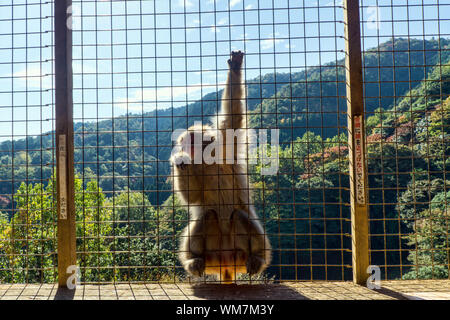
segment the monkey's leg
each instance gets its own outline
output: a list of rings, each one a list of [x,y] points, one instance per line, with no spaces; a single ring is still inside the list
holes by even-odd
[[[192,221],[186,228],[183,233],[181,242],[179,256],[185,270],[189,273],[196,276],[201,276],[204,272],[205,267],[203,255],[204,247],[203,242],[203,237],[200,231],[203,229],[203,225],[202,221]]]
[[[270,244],[258,219],[241,210],[235,210],[232,215],[233,230],[236,244],[236,249],[242,250],[248,254],[246,264],[248,274],[256,274],[261,272],[266,267],[269,262],[270,256]]]
[[[212,220],[217,219],[217,214],[212,210],[205,212],[199,220],[191,221],[184,231],[182,237],[180,249],[180,259],[186,271],[195,276],[202,276],[205,271],[205,253],[208,234],[208,230]]]

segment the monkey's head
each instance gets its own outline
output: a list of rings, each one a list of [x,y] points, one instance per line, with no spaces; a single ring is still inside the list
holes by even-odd
[[[199,203],[204,196],[203,191],[210,190],[209,184],[213,184],[217,179],[218,171],[223,164],[215,160],[219,150],[223,150],[219,131],[208,126],[202,125],[196,125],[191,127],[178,136],[170,160],[173,170],[174,187],[176,192],[178,192],[187,203]]]
[[[173,166],[182,170],[191,165],[210,165],[214,164],[211,158],[215,156],[215,148],[216,139],[219,143],[218,134],[220,133],[208,126],[195,125],[180,134],[176,141],[170,160]]]

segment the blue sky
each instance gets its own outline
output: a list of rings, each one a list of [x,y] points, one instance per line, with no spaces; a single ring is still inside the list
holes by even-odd
[[[293,72],[342,58],[344,48],[341,0],[199,0],[164,0],[92,1],[73,1],[74,113],[75,121],[104,119],[130,112],[137,114],[153,110],[185,105],[198,99],[203,95],[221,88],[226,76],[226,61],[231,50],[240,49],[246,52],[246,79],[273,72]],[[36,0],[2,0],[0,7],[0,141],[24,135],[35,135],[52,130],[52,4]],[[416,38],[449,37],[450,0],[431,1],[419,0],[362,0],[363,30],[363,48],[370,48],[393,37],[412,37]]]

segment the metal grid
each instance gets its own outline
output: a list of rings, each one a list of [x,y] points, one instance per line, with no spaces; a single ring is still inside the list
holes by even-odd
[[[364,66],[365,102],[367,121],[368,167],[369,173],[371,262],[380,266],[382,279],[440,279],[449,277],[449,203],[448,171],[449,167],[449,70],[450,63],[449,23],[450,1],[366,1],[360,1],[364,27],[362,42],[364,50]]]
[[[53,3],[49,1],[28,0],[28,1],[5,1],[0,4],[0,203],[0,283],[9,283],[54,282],[56,278],[56,221],[55,208],[56,202],[54,185],[51,181],[54,171],[54,137],[52,133],[54,129],[53,68]]]
[[[73,27],[73,94],[75,162],[76,253],[82,283],[175,282],[210,282],[210,278],[187,278],[177,258],[180,231],[189,222],[188,209],[173,194],[169,157],[173,147],[170,134],[176,129],[189,127],[196,121],[206,123],[218,113],[230,51],[237,49],[245,51],[246,104],[248,127],[261,130],[280,129],[280,166],[276,175],[262,177],[259,165],[250,167],[248,178],[252,186],[256,211],[271,242],[273,259],[265,274],[249,281],[352,280],[351,226],[345,64],[345,49],[343,7],[340,1],[325,0],[313,1],[189,0],[174,1],[144,0],[112,1],[77,0],[71,7]],[[382,279],[448,278],[449,262],[448,225],[448,76],[448,21],[445,17],[450,8],[449,2],[363,0],[361,6],[364,89],[365,93],[369,194],[370,250],[371,265],[381,266]],[[55,154],[54,141],[52,3],[30,0],[0,5],[0,110],[2,117],[0,152],[0,201],[4,202],[0,222],[0,282],[54,282],[56,278],[56,189],[52,182]]]
[[[249,179],[253,184],[256,210],[262,221],[273,248],[273,260],[264,278],[282,280],[351,279],[351,264],[347,170],[344,165],[346,156],[345,87],[343,64],[343,38],[342,7],[322,0],[319,5],[303,1],[105,1],[74,1],[74,65],[79,67],[74,73],[75,166],[85,190],[78,189],[78,199],[93,197],[89,205],[83,200],[83,214],[77,216],[77,252],[81,268],[81,279],[86,282],[161,281],[187,281],[177,257],[180,232],[188,221],[188,206],[182,205],[173,195],[169,158],[173,145],[170,136],[175,129],[190,127],[196,120],[206,124],[218,112],[227,69],[227,60],[232,50],[245,50],[245,76],[248,90],[247,107],[249,127],[257,129],[280,128],[280,170],[275,176],[262,176],[256,167],[250,171]],[[332,149],[333,168],[324,162]],[[97,187],[101,188],[104,199],[95,193]],[[210,281],[204,278],[190,281]]]

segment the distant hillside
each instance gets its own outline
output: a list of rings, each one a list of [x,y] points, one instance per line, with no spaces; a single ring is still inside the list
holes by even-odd
[[[368,167],[371,264],[380,266],[382,279],[424,279],[449,277],[448,239],[450,204],[450,143],[450,68],[449,41],[444,39],[427,41],[398,39],[383,44],[364,53]],[[270,74],[248,82],[250,125],[255,128],[281,128],[283,146],[280,150],[280,167],[277,175],[261,176],[259,165],[249,167],[255,209],[264,224],[273,252],[272,265],[265,271],[269,279],[298,280],[351,280],[351,216],[349,204],[348,146],[344,127],[346,112],[343,61],[292,74]],[[96,123],[79,123],[75,125],[76,171],[93,180],[83,186],[81,180],[77,180],[76,215],[81,236],[76,240],[80,251],[92,253],[80,265],[100,267],[84,269],[84,281],[112,280],[116,281],[172,279],[177,239],[187,219],[186,209],[172,193],[167,178],[169,171],[168,159],[171,149],[170,135],[173,129],[186,127],[217,112],[221,92],[214,92],[185,107],[156,111],[142,115],[130,115]],[[51,149],[52,133],[0,145],[0,191],[0,207],[9,209],[15,205],[14,217],[0,211],[0,238],[17,240],[0,242],[0,279],[11,279],[11,269],[15,279],[51,279],[53,270],[54,233],[47,233],[46,252],[40,241],[23,244],[23,239],[42,239],[42,229],[32,228],[55,218],[52,193],[52,184],[48,184],[45,195],[39,182],[47,183],[53,169]],[[122,193],[112,199],[107,191],[120,191],[128,188],[145,192]],[[141,272],[134,266],[158,266],[153,273]],[[111,265],[128,267],[113,271]],[[43,274],[39,274],[43,264],[48,266]],[[8,258],[11,251],[15,254],[16,260]],[[19,187],[24,180],[30,184]],[[103,222],[117,220],[113,225]],[[40,259],[32,259],[34,253]],[[103,190],[99,192],[97,182]]]
[[[185,128],[195,121],[204,121],[216,113],[219,108],[221,95],[221,91],[207,94],[200,100],[187,106],[154,111],[142,115],[132,114],[98,122],[75,123],[75,154],[76,170],[91,176],[101,176],[100,185],[106,190],[121,189],[128,186],[133,189],[170,190],[166,177],[170,169],[167,161],[171,151],[171,132],[177,128]],[[344,60],[319,67],[310,68],[305,71],[291,74],[283,73],[270,74],[248,81],[248,108],[250,126],[256,128],[281,128],[281,143],[287,143],[309,130],[325,138],[338,135],[338,128],[346,125],[346,116]],[[396,39],[364,52],[366,111],[371,112],[378,108],[390,109],[401,97],[421,83],[433,66],[449,57],[450,51],[441,49],[448,47],[450,40],[446,39],[434,40]],[[13,192],[11,182],[14,169],[15,191],[22,180],[33,182],[49,179],[52,171],[52,133],[14,141],[7,141],[0,144],[0,193],[9,195]],[[169,194],[152,192],[151,203],[162,203]]]

